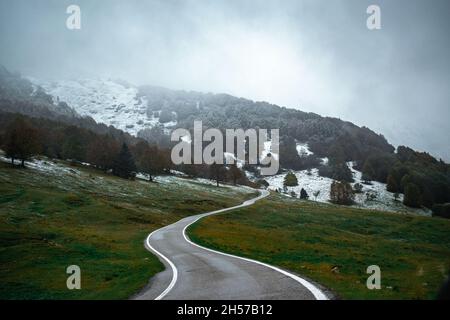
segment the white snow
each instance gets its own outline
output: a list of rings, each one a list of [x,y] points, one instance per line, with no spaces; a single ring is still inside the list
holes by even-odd
[[[183,142],[186,142],[190,144],[192,143],[191,137],[187,135],[186,136],[182,136],[181,139]]]
[[[386,184],[374,181],[372,181],[372,185],[368,185],[362,184],[362,173],[352,168],[353,163],[349,162],[347,164],[352,172],[355,182],[351,185],[354,186],[357,182],[363,185],[362,193],[355,195],[355,202],[354,206],[364,208],[386,211],[408,213],[412,213],[429,216],[432,213],[427,209],[421,209],[409,208],[402,204],[403,195],[399,195],[398,201],[394,201],[394,194],[386,190]],[[301,188],[304,188],[308,194],[310,200],[315,200],[321,202],[329,202],[330,187],[333,179],[319,176],[318,169],[311,169],[309,173],[308,170],[297,171],[293,172],[297,177],[299,185],[295,187],[288,187],[285,194],[283,184],[286,173],[264,178],[269,184],[268,189],[275,191],[276,190],[289,197],[293,190],[298,198]],[[376,194],[375,200],[367,200],[367,192]],[[320,191],[316,198],[314,193]]]
[[[69,167],[57,162],[51,160],[35,158],[35,159],[29,161],[25,161],[25,166],[28,168],[34,169],[44,173],[50,173],[58,175],[69,174],[75,174],[79,175],[80,171],[74,168]],[[0,161],[5,162],[11,163],[10,159],[0,155]],[[21,163],[17,159],[14,164],[18,165]]]
[[[290,195],[292,191],[296,192],[297,197],[302,187],[306,190],[311,200],[316,200],[322,202],[327,202],[329,199],[330,187],[333,180],[329,178],[318,176],[318,169],[312,169],[309,174],[307,170],[297,171],[293,172],[296,176],[300,186],[294,187],[288,187],[286,192]],[[277,175],[265,178],[265,179],[269,184],[269,189],[274,191],[277,190],[282,193],[284,189],[283,186],[284,179],[287,173]],[[320,192],[316,199],[312,194],[317,191],[321,191]]]
[[[313,154],[313,152],[309,150],[309,147],[307,143],[297,143],[296,145],[296,149],[299,156],[302,157],[308,156]]]
[[[237,159],[233,153],[228,152],[224,152],[224,154],[225,162],[228,164],[236,163],[236,164],[238,168],[242,168],[244,166],[245,162],[244,160],[238,159]]]
[[[297,143],[296,145],[296,149],[299,156],[300,157],[306,157],[314,154],[309,148],[308,144],[306,143]],[[329,159],[326,157],[322,158],[320,158],[321,160],[321,164],[324,165],[328,165]]]
[[[252,172],[245,170],[244,172],[248,180],[252,182],[256,182],[258,179],[253,172]]]
[[[37,80],[33,78],[28,78],[35,84],[40,86],[56,100],[63,101],[73,108],[82,116],[90,116],[97,122],[110,125],[136,136],[140,130],[157,126],[163,126],[167,130],[176,125],[177,121],[173,121],[163,124],[159,123],[159,117],[155,117],[152,111],[147,115],[147,100],[143,97],[138,97],[138,88],[131,85],[127,85],[108,79],[85,79],[54,81]]]
[[[174,175],[183,177],[187,177],[188,175],[183,172],[176,170],[172,170],[174,169],[170,170],[170,173]]]
[[[359,183],[363,186],[363,192],[355,194],[355,198],[356,206],[378,210],[404,212],[412,212],[423,215],[431,215],[431,211],[427,209],[419,209],[406,207],[402,202],[404,194],[399,194],[398,201],[394,201],[394,194],[386,190],[386,184],[375,181],[372,181],[370,185],[362,184],[362,173],[352,168],[355,163],[349,162],[347,164],[352,172],[355,181],[352,185]],[[376,198],[372,200],[367,200],[367,193],[372,193],[376,195]]]

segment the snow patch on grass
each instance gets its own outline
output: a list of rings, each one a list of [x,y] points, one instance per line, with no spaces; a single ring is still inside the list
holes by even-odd
[[[74,168],[69,167],[62,164],[58,162],[50,160],[44,158],[44,159],[37,158],[30,161],[25,161],[25,167],[37,170],[44,173],[50,173],[58,175],[67,174],[74,174],[79,175],[80,171]],[[0,155],[0,161],[8,163],[12,163],[10,159]],[[20,161],[15,160],[15,164],[18,165],[20,164]]]
[[[402,203],[403,199],[403,195],[399,195],[397,202],[394,198],[394,194],[386,190],[386,184],[374,181],[371,182],[371,185],[362,184],[362,173],[353,168],[353,162],[346,163],[352,172],[355,181],[350,185],[354,186],[357,182],[363,185],[362,193],[355,194],[355,207],[386,211],[406,213],[414,213],[420,215],[431,216],[431,211],[425,208],[421,209],[407,207]],[[299,185],[295,187],[287,187],[285,191],[283,184],[286,173],[264,178],[269,184],[268,190],[277,191],[287,196],[291,196],[291,192],[295,192],[298,198],[300,191],[303,187],[308,194],[310,200],[314,200],[325,203],[329,202],[330,196],[330,190],[333,179],[319,176],[318,169],[311,169],[310,171],[306,170],[292,172],[296,175]],[[367,198],[367,193],[376,195],[374,199]],[[318,192],[317,196],[313,195]]]

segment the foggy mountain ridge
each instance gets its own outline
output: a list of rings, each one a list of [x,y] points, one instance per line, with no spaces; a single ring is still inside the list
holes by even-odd
[[[0,0],[0,245],[0,298],[6,300],[120,300],[181,300],[177,315],[162,304],[162,313],[174,316],[215,317],[214,302],[198,305],[195,300],[247,299],[264,300],[438,300],[450,297],[450,36],[450,0],[144,0],[40,0]],[[279,312],[258,304],[245,312],[264,315]],[[217,254],[197,247],[196,243],[217,250]],[[225,253],[243,257],[239,262]],[[229,307],[228,313],[237,314],[236,307]]]
[[[366,127],[360,127],[348,121],[330,117],[323,117],[315,113],[282,107],[262,101],[258,102],[226,94],[203,93],[195,91],[174,90],[152,85],[136,86],[123,79],[94,79],[46,80],[29,77],[22,77],[17,73],[8,72],[6,68],[1,67],[1,77],[2,89],[0,98],[4,99],[12,96],[17,99],[43,105],[52,112],[65,116],[80,117],[88,117],[93,121],[117,128],[134,136],[143,138],[165,146],[170,145],[169,136],[171,129],[179,127],[191,129],[194,120],[202,120],[205,127],[216,127],[223,130],[229,128],[280,128],[281,144],[308,143],[317,157],[326,157],[333,156],[332,146],[338,141],[347,139],[346,144],[354,144],[345,152],[345,160],[351,161],[365,158],[364,153],[383,152],[392,153],[395,149],[385,138]]]
[[[225,93],[204,93],[196,91],[174,90],[152,85],[134,86],[123,80],[99,79],[88,79],[53,81],[47,81],[31,78],[34,85],[41,87],[55,100],[65,101],[79,113],[84,116],[89,116],[99,122],[117,126],[121,129],[135,135],[141,130],[148,129],[158,126],[174,128],[175,126],[190,127],[186,120],[193,120],[195,116],[199,120],[204,120],[204,125],[217,127],[221,129],[241,127],[245,129],[256,127],[262,128],[261,123],[247,117],[251,115],[258,117],[272,117],[272,121],[266,121],[268,129],[273,127],[280,112],[286,119],[288,114],[294,115],[294,119],[300,120],[329,119],[330,123],[338,121],[351,127],[357,127],[351,122],[331,117],[324,117],[312,112],[304,112],[300,110],[283,107],[263,101],[255,101],[240,97],[236,97]],[[226,112],[227,120],[219,119]],[[127,87],[121,84],[128,83]]]
[[[40,79],[51,77],[57,80],[75,76],[125,79],[137,85],[154,84],[162,87],[207,92],[225,92],[237,97],[243,97],[346,120],[382,133],[394,145],[408,145],[417,150],[426,151],[450,161],[450,150],[448,140],[450,109],[449,73],[450,39],[447,32],[450,28],[449,1],[435,0],[431,6],[425,1],[414,0],[378,1],[382,11],[382,28],[376,31],[367,30],[367,7],[374,3],[364,0],[328,1],[324,0],[280,1],[195,1],[179,2],[130,0],[126,2],[114,0],[103,3],[81,0],[77,1],[82,11],[82,29],[75,31],[68,30],[64,22],[67,17],[65,4],[45,1],[31,8],[26,0],[1,1],[0,60],[6,67]]]
[[[279,157],[281,174],[287,170],[307,174],[312,185],[326,181],[345,181],[353,183],[360,181],[378,190],[378,194],[384,194],[383,199],[391,199],[395,190],[403,193],[403,189],[395,189],[396,185],[404,189],[404,184],[412,179],[424,189],[423,204],[430,209],[432,204],[446,202],[450,182],[450,165],[429,155],[401,145],[396,150],[383,135],[378,134],[366,127],[360,127],[350,122],[262,102],[258,102],[230,95],[169,90],[161,87],[124,85],[109,79],[91,79],[48,81],[32,78],[27,79],[4,71],[0,78],[0,122],[7,123],[14,117],[13,113],[19,113],[35,118],[47,118],[69,128],[69,132],[81,132],[72,136],[73,141],[86,138],[86,129],[95,134],[108,135],[135,148],[143,139],[168,154],[176,142],[170,142],[171,129],[182,128],[192,130],[194,121],[201,120],[205,128],[217,128],[222,131],[229,128],[251,128],[280,129]],[[238,160],[248,179],[255,181],[261,177],[258,165],[248,165],[239,158]],[[190,166],[182,166],[175,169],[180,172],[190,172]],[[268,184],[275,189],[279,177],[275,176]],[[82,154],[78,158],[86,161]],[[78,131],[74,126],[85,130]]]
[[[2,71],[2,99],[14,97],[16,99],[27,101],[32,98],[34,103],[45,104],[49,109],[67,114],[66,110],[71,110],[73,116],[87,116],[99,123],[110,125],[136,136],[151,138],[157,130],[166,135],[175,127],[191,128],[194,120],[202,120],[205,127],[216,127],[220,129],[233,128],[280,128],[281,143],[288,143],[302,142],[309,143],[313,151],[319,156],[330,156],[330,148],[334,142],[345,137],[354,137],[354,150],[359,145],[364,151],[345,151],[347,160],[356,160],[363,153],[368,151],[367,147],[391,153],[394,149],[383,136],[375,133],[369,129],[336,118],[322,117],[314,113],[308,113],[263,102],[257,102],[224,94],[203,93],[191,91],[172,90],[154,86],[133,86],[123,81],[94,79],[47,81],[33,78],[25,79],[16,74]]]

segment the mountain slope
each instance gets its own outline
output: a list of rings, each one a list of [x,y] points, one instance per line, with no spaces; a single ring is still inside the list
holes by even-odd
[[[92,117],[97,122],[110,125],[136,136],[139,131],[156,126],[159,119],[151,114],[147,117],[147,101],[145,97],[138,95],[138,88],[127,84],[122,81],[116,81],[108,79],[89,79],[54,81],[43,81],[36,79],[32,79],[33,83],[40,86],[53,97],[53,101],[65,101],[76,110],[80,115]]]
[[[136,136],[146,136],[146,131],[155,127],[170,129],[174,127],[192,128],[194,120],[202,120],[204,126],[222,129],[233,128],[279,128],[282,142],[291,143],[292,139],[299,142],[308,143],[312,151],[320,157],[337,156],[336,144],[340,144],[345,150],[345,160],[361,160],[369,153],[378,151],[392,153],[394,149],[383,136],[379,135],[364,127],[361,128],[351,123],[334,118],[322,117],[316,114],[281,107],[264,102],[257,102],[224,94],[206,94],[195,92],[178,91],[149,86],[135,87],[121,81],[94,79],[87,79],[64,81],[45,81],[32,79],[33,83],[45,89],[53,98],[54,102],[65,101],[81,115],[91,117],[98,122],[114,126]]]
[[[1,75],[0,110],[24,113],[32,116],[47,117],[65,117],[69,123],[87,128],[99,133],[111,133],[124,141],[135,141],[132,136],[141,137],[164,148],[171,148],[170,132],[174,127],[192,129],[194,120],[201,120],[204,126],[224,130],[230,128],[276,128],[280,130],[280,156],[281,174],[285,169],[301,172],[318,168],[318,178],[326,177],[336,180],[343,180],[353,183],[356,169],[362,180],[380,182],[393,193],[403,194],[408,190],[419,190],[414,201],[408,201],[410,206],[432,208],[434,204],[450,202],[450,166],[426,154],[401,146],[395,151],[383,136],[365,127],[359,127],[350,122],[286,108],[264,102],[257,102],[224,94],[219,94],[179,91],[151,86],[136,87],[120,80],[90,79],[48,81],[37,79],[25,80],[2,69]],[[245,165],[247,176],[259,179],[257,166]],[[353,162],[352,168],[348,168],[347,162]],[[67,109],[73,110],[67,115]]]
[[[66,103],[62,102],[54,103],[51,95],[47,94],[44,89],[28,80],[23,78],[18,74],[12,73],[2,66],[0,64],[0,109],[4,111],[17,112],[23,113],[31,116],[44,115],[44,114],[48,117],[64,116],[69,117],[77,117],[78,115],[75,110],[69,107]]]
[[[148,233],[192,214],[224,208],[254,197],[252,190],[247,188],[233,187],[216,188],[193,180],[172,177],[153,183],[140,180],[124,180],[88,167],[42,158],[27,162],[27,170],[13,169],[0,150],[0,250],[1,254],[0,275],[0,299],[126,299],[146,285],[149,278],[163,270],[163,266],[156,256],[149,255],[141,243]],[[82,290],[68,290],[66,286],[67,275],[64,270],[71,264],[79,265],[82,271]]]

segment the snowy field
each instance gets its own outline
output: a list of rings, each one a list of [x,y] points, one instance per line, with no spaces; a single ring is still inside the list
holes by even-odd
[[[353,168],[353,162],[346,163],[352,172],[354,180],[353,187],[356,183],[360,183],[363,187],[362,192],[355,195],[355,207],[365,208],[379,210],[406,213],[412,213],[429,216],[431,215],[431,211],[427,209],[419,209],[406,207],[403,203],[403,195],[401,194],[396,202],[394,198],[394,194],[386,190],[386,184],[374,181],[371,182],[371,185],[362,184],[362,173]],[[283,184],[286,173],[264,178],[269,184],[268,190],[277,191],[287,196],[291,197],[291,192],[295,192],[297,197],[299,197],[300,191],[303,187],[308,194],[310,200],[314,200],[320,202],[329,202],[330,196],[330,190],[333,179],[319,176],[318,169],[310,169],[312,170],[293,171],[297,178],[299,185],[295,187],[287,187],[287,190],[284,190]],[[307,144],[297,144],[297,150],[300,156],[302,153],[304,156],[313,154],[308,148]],[[368,200],[367,193],[374,195],[376,197]]]

